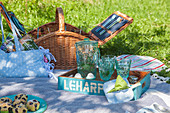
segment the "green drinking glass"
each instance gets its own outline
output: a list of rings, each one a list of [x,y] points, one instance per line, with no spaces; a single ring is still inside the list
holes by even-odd
[[[109,62],[113,65],[111,66],[112,68],[111,67],[112,74],[113,74],[115,70],[115,62],[116,56],[112,55],[105,55],[100,58],[105,58],[109,60],[111,61]]]
[[[98,65],[99,70],[100,78],[105,81],[111,80],[110,79],[113,73],[113,68],[114,64],[113,66],[111,59],[107,57],[102,57],[99,61],[99,67]]]
[[[123,78],[128,78],[129,76],[130,69],[131,65],[131,60],[129,59],[115,59],[116,68],[117,74],[118,75],[119,75]]]

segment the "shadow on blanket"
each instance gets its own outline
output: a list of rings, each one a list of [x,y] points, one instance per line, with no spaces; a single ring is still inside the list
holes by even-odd
[[[89,112],[87,113],[95,112],[100,113],[104,112],[106,113],[110,112],[117,113],[124,113],[126,110],[132,112],[132,113],[137,111],[143,107],[147,105],[151,105],[153,103],[154,99],[158,99],[157,100],[165,105],[163,101],[162,100],[155,97],[145,96],[145,93],[141,98],[136,101],[131,101],[126,103],[114,104],[109,104],[106,99],[105,96],[101,96],[87,95],[75,93],[59,90],[57,90],[57,83],[54,79],[44,78],[4,78],[0,79],[0,97],[3,96],[11,95],[20,93],[24,93],[37,96],[44,99],[47,103],[48,107],[45,113],[50,113],[48,112],[54,113],[69,112],[67,113],[78,112]],[[164,93],[170,94],[170,90],[165,90],[168,86],[164,83],[159,82],[161,83],[155,83],[155,86],[152,85],[152,88],[155,88],[159,90]],[[149,101],[152,97],[153,100]]]

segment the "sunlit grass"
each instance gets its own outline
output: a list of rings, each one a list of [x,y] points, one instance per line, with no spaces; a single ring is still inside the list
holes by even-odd
[[[93,29],[97,24],[101,22],[114,12],[119,11],[126,14],[134,19],[134,22],[110,41],[102,46],[101,47],[101,55],[108,54],[112,54],[117,56],[123,54],[131,54],[140,55],[151,56],[160,60],[169,66],[168,61],[170,61],[170,24],[169,15],[170,11],[168,7],[168,0],[108,0],[3,0],[5,7],[9,10],[13,11],[16,15],[19,18],[20,22],[24,24],[27,32],[41,25],[45,24],[49,22],[55,21],[55,11],[57,7],[62,7],[64,14],[65,18],[65,22],[73,25],[82,29],[87,32]],[[9,31],[9,28],[5,27],[5,31]]]

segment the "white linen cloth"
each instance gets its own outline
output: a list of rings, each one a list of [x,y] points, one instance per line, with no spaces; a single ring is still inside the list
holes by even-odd
[[[24,93],[37,96],[43,99],[47,102],[48,106],[47,111],[46,109],[45,113],[124,113],[127,111],[131,112],[129,113],[134,113],[146,106],[150,106],[151,105],[155,102],[162,106],[166,108],[170,108],[168,106],[163,99],[156,95],[153,95],[149,93],[147,95],[147,92],[143,94],[141,98],[135,101],[131,101],[123,103],[115,104],[109,104],[105,96],[99,96],[82,94],[65,91],[61,90],[56,90],[58,89],[58,85],[55,79],[43,78],[25,77],[27,78],[0,78],[0,97],[10,95],[21,93]],[[158,80],[153,77],[151,77],[151,84],[149,89],[153,89],[159,91],[164,94],[166,95],[170,95],[170,84],[165,83]],[[55,70],[55,76],[60,75],[65,72],[67,71],[65,70]]]

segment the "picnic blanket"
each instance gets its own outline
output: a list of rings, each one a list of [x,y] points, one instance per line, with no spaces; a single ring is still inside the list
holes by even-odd
[[[149,93],[147,95],[147,92],[143,94],[141,98],[135,101],[125,102],[127,103],[113,104],[109,104],[105,96],[99,96],[82,94],[64,91],[62,90],[58,90],[58,85],[56,80],[55,79],[43,78],[39,78],[28,77],[24,78],[0,78],[0,97],[3,96],[12,95],[20,93],[24,93],[37,96],[43,99],[47,102],[48,106],[47,111],[46,109],[45,113],[124,113],[127,111],[131,113],[135,113],[136,112],[140,109],[146,106],[149,106],[155,102],[166,108],[170,108],[170,107],[167,102],[165,102],[162,98],[157,95],[153,95]],[[166,95],[170,95],[170,84],[165,83],[158,80],[153,77],[151,77],[151,82],[150,89],[153,89],[158,91]],[[55,76],[60,75],[65,72],[67,71],[63,70],[55,70]]]

